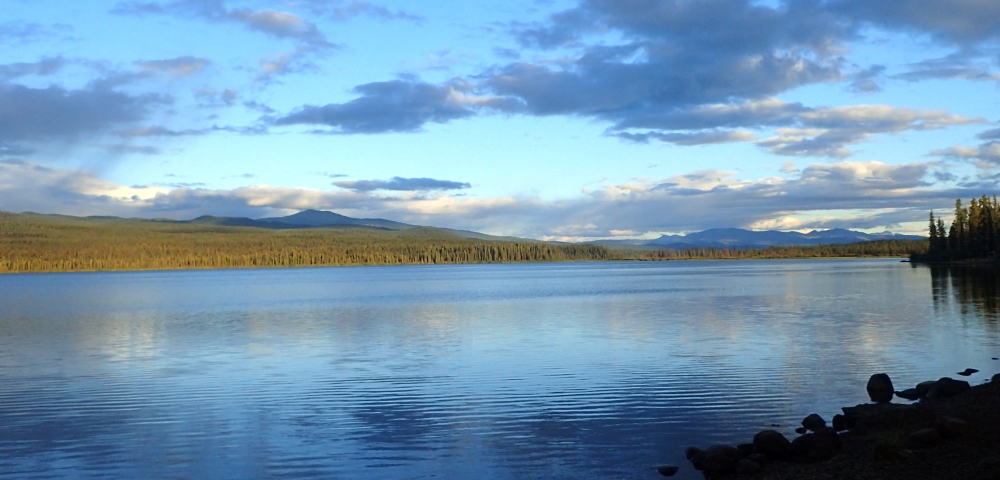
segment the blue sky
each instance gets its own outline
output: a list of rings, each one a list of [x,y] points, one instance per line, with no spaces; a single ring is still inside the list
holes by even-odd
[[[949,211],[955,199],[996,193],[1000,171],[1000,4],[994,0],[776,1],[718,0],[443,1],[249,0],[88,1],[6,0],[0,26],[0,210],[186,219],[206,214],[266,217],[315,207],[350,215],[545,239],[580,240],[680,233],[715,227],[800,230],[840,227],[877,231],[923,232],[928,210]]]

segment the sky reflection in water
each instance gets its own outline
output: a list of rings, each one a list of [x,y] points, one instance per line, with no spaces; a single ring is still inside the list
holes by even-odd
[[[997,272],[929,269],[887,260],[796,261],[537,264],[21,275],[0,277],[0,470],[10,478],[142,477],[231,478],[658,478],[651,465],[669,461],[683,466],[680,478],[699,478],[682,459],[685,445],[747,441],[754,432],[775,423],[789,433],[804,415],[817,411],[828,418],[842,406],[865,401],[864,383],[872,372],[887,371],[899,385],[952,374],[970,366],[984,371],[971,379],[976,384],[1000,369],[1000,337],[997,330]]]

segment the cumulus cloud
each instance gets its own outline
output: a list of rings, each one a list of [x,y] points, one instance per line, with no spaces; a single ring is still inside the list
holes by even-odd
[[[1000,3],[989,0],[950,0],[946,2],[938,2],[922,0],[882,0],[875,2],[864,0],[834,0],[828,3],[829,10],[874,27],[930,34],[949,42],[966,45],[1000,38]]]
[[[50,57],[34,62],[21,62],[6,64],[0,64],[0,81],[6,81],[21,77],[33,75],[42,76],[52,75],[58,72],[67,65],[67,61],[61,57]]]
[[[128,1],[119,3],[111,9],[111,13],[121,15],[173,14],[201,18],[209,21],[233,23],[239,24],[250,30],[257,31],[277,38],[290,39],[318,50],[324,50],[335,48],[334,44],[328,41],[313,23],[307,21],[300,16],[292,13],[269,9],[256,10],[244,8],[228,9],[223,0],[179,0],[166,3]]]
[[[193,75],[200,72],[211,63],[208,59],[192,57],[192,56],[177,57],[179,58],[161,60],[139,61],[135,62],[142,72],[151,74],[175,77],[181,77]]]
[[[72,139],[83,134],[102,132],[116,126],[137,122],[146,117],[152,107],[169,102],[168,98],[158,95],[132,95],[103,88],[90,88],[78,90],[68,90],[61,87],[33,88],[21,85],[0,83],[0,142],[10,141],[39,140],[50,138]]]
[[[355,217],[379,217],[419,224],[539,238],[601,238],[623,232],[642,233],[691,231],[717,227],[744,227],[794,224],[796,229],[835,225],[889,228],[903,222],[924,222],[927,210],[946,208],[956,199],[980,195],[984,188],[997,189],[997,179],[986,177],[952,188],[942,188],[925,181],[935,171],[933,162],[892,165],[871,161],[810,165],[784,178],[741,179],[734,172],[704,170],[657,180],[644,180],[608,185],[575,198],[547,201],[534,197],[505,197],[483,198],[402,190],[350,189],[322,190],[259,185],[230,189],[210,189],[186,187],[127,187],[104,181],[89,171],[51,169],[21,162],[0,162],[0,210],[103,214],[151,217],[193,218],[204,214],[260,217],[312,208],[332,210]]]
[[[394,177],[389,180],[376,180],[342,181],[334,182],[333,185],[346,189],[363,192],[378,190],[401,191],[459,190],[472,187],[469,183],[443,180],[439,180],[431,178],[410,178]]]
[[[502,106],[503,99],[468,96],[468,87],[460,83],[438,86],[411,79],[402,79],[393,81],[369,83],[352,89],[360,97],[344,103],[319,106],[307,105],[275,121],[276,125],[310,124],[333,127],[332,133],[376,133],[417,131],[427,122],[442,123],[475,115],[478,108]]]

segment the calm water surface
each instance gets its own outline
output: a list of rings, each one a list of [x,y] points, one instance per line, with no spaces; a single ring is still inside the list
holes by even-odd
[[[972,367],[984,371],[970,379],[975,385],[999,370],[998,287],[996,274],[916,268],[896,260],[780,261],[532,264],[12,275],[0,276],[0,475],[4,478],[488,478],[658,478],[651,465],[670,462],[683,466],[678,478],[698,478],[681,455],[684,446],[742,442],[773,423],[788,434],[807,413],[818,412],[828,418],[841,407],[865,401],[864,384],[871,373],[886,371],[903,386]]]

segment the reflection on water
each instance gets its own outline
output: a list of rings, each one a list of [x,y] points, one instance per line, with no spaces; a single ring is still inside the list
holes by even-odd
[[[970,267],[934,266],[929,268],[931,272],[933,295],[936,306],[948,306],[953,302],[957,303],[963,314],[973,313],[995,328],[1000,314],[1000,269],[993,267]]]
[[[4,478],[572,478],[659,478],[651,465],[667,462],[684,466],[678,478],[699,478],[683,459],[684,446],[743,441],[772,423],[789,433],[807,413],[818,412],[828,417],[844,406],[865,401],[864,383],[872,372],[886,371],[903,385],[973,367],[984,371],[971,381],[992,376],[1000,347],[996,323],[996,282],[882,260],[479,265],[0,276],[0,472]]]

